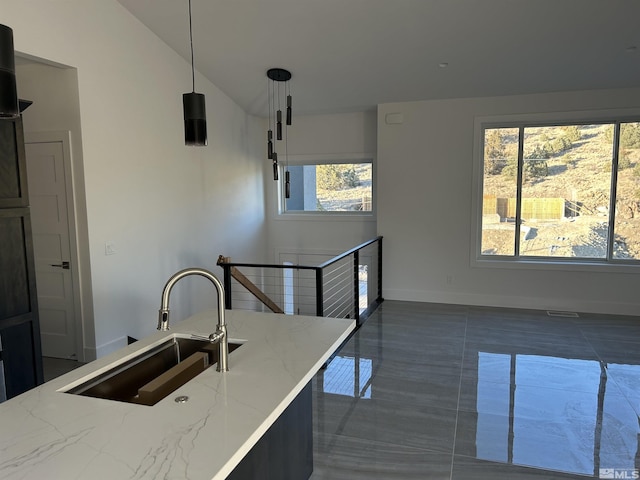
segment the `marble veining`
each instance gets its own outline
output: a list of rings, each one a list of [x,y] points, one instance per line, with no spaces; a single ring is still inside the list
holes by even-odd
[[[353,320],[348,320],[228,311],[227,318],[230,339],[242,340],[244,345],[230,354],[229,372],[222,374],[211,367],[152,407],[63,393],[70,385],[79,383],[143,348],[162,341],[170,333],[208,334],[217,311],[207,311],[178,323],[171,332],[159,332],[110,355],[81,367],[0,405],[0,476],[3,480],[60,479],[156,479],[161,478],[199,480],[224,479],[309,381],[355,326]],[[173,399],[180,394],[190,398],[186,404],[175,403]]]

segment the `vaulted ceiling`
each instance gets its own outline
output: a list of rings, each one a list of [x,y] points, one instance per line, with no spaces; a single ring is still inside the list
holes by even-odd
[[[340,112],[369,109],[380,103],[390,102],[640,86],[640,2],[631,0],[192,0],[195,67],[249,113],[267,115],[267,68],[282,67],[292,71],[291,87],[297,114]],[[190,62],[188,0],[118,0],[122,5],[184,58]]]

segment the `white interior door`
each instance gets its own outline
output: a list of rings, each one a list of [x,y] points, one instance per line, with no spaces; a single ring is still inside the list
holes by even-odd
[[[72,271],[76,267],[71,261],[69,230],[69,210],[67,204],[67,181],[65,174],[63,142],[25,143],[29,195],[34,247],[38,304],[43,356],[73,359],[77,359],[76,334],[76,318]]]

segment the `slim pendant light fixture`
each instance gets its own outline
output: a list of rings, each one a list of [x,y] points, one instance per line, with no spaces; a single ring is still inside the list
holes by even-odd
[[[189,9],[189,26],[192,76],[192,92],[183,94],[184,131],[185,135],[185,145],[192,146],[207,146],[207,140],[206,111],[204,94],[195,93],[195,72],[193,46],[192,23],[191,0],[188,1]]]
[[[0,24],[0,117],[15,117],[19,116],[20,112],[17,93],[15,70],[15,58],[13,38],[13,31],[10,27]]]
[[[267,136],[267,145],[268,159],[272,160],[274,180],[278,181],[278,155],[273,143],[273,132],[272,119],[275,124],[276,134],[275,136],[277,141],[285,140],[285,198],[290,198],[290,174],[288,170],[287,133],[287,126],[292,125],[292,98],[290,92],[289,81],[292,76],[289,71],[281,68],[272,68],[267,71],[267,76],[270,81],[268,87],[268,96],[269,122]],[[286,111],[284,125],[282,107],[286,104]],[[281,86],[284,82],[284,87],[281,92]]]

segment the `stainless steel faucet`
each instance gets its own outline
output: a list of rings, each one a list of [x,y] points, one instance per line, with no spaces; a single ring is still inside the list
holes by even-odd
[[[226,323],[225,319],[224,294],[224,288],[220,282],[214,274],[204,269],[196,268],[187,268],[176,273],[168,280],[164,287],[162,294],[161,307],[159,311],[158,330],[165,331],[169,331],[169,301],[170,293],[174,285],[181,279],[187,276],[194,275],[200,275],[210,280],[213,284],[217,291],[218,297],[218,322],[215,332],[208,336],[208,340],[212,343],[218,343],[218,347],[219,353],[218,357],[217,371],[228,372],[228,340]]]

